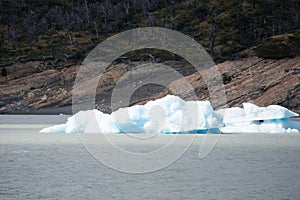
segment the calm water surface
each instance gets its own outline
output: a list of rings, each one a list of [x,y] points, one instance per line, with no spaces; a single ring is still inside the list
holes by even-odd
[[[130,199],[244,199],[300,199],[300,135],[262,134],[242,134],[222,135],[212,152],[204,159],[198,159],[198,153],[202,139],[201,135],[181,158],[168,167],[153,173],[141,174],[128,174],[113,170],[94,160],[79,141],[76,135],[40,134],[36,131],[44,125],[19,126],[0,124],[0,199]],[[123,144],[129,146],[133,144],[125,140]],[[149,144],[150,149],[155,144]],[[140,148],[148,148],[144,146]]]

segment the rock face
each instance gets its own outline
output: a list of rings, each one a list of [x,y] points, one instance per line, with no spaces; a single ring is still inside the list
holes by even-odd
[[[300,58],[287,58],[279,60],[265,59],[255,57],[251,57],[236,61],[227,61],[216,66],[220,72],[226,93],[226,105],[220,105],[216,104],[216,108],[222,106],[241,106],[241,102],[252,102],[260,106],[266,106],[272,104],[276,104],[284,106],[300,114]],[[67,113],[71,115],[72,93],[73,86],[79,66],[73,66],[63,69],[56,69],[50,68],[39,62],[29,62],[6,66],[7,76],[0,76],[0,112],[5,113],[28,112],[42,112]],[[96,107],[101,110],[107,112],[111,112],[111,95],[117,81],[122,77],[125,88],[131,80],[129,72],[142,63],[131,63],[129,64],[113,64],[102,76],[98,84],[96,99]],[[150,100],[160,98],[168,94],[175,94],[186,100],[190,100],[196,98],[182,86],[182,78],[178,77],[178,80],[172,80],[167,88],[153,84],[144,86],[136,91],[130,101],[129,105],[138,104],[142,104]],[[188,63],[181,61],[169,61],[162,64],[170,66],[177,70],[192,87],[197,95],[198,100],[210,100],[210,94],[207,86],[202,76],[208,76],[213,79],[216,75],[209,69],[200,72],[195,72]],[[128,104],[120,102],[116,107],[128,106]],[[163,78],[167,74],[159,73],[155,73]],[[217,89],[210,85],[210,89],[217,90]],[[141,84],[144,79],[138,80]]]
[[[63,105],[63,102],[71,96],[70,88],[72,87],[78,68],[78,66],[76,66],[61,70],[53,69],[48,69],[39,62],[30,62],[23,64],[17,64],[7,67],[7,76],[0,78],[0,112],[4,113],[15,112],[25,112],[39,109],[45,107]]]
[[[225,107],[241,106],[241,103],[246,102],[251,102],[260,106],[267,106],[271,104],[281,105],[290,109],[300,114],[300,58],[275,60],[253,57],[237,61],[227,61],[216,66],[221,74],[226,93],[226,105],[222,105]],[[217,76],[214,74],[210,73],[211,69],[210,69],[200,72],[202,73],[197,72],[184,78],[191,84],[195,91],[198,100],[210,99],[210,95],[206,84],[201,75],[206,74],[204,75]],[[160,93],[153,96],[148,99],[144,99],[132,104],[142,104],[151,99],[160,98],[168,94],[175,94],[186,100],[193,100],[194,98],[191,93],[186,93],[185,89],[181,87],[180,80],[176,80],[167,89]],[[215,108],[222,107],[217,102]],[[213,91],[215,88],[211,87]]]

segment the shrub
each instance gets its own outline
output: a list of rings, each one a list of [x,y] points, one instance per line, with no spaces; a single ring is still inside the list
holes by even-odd
[[[1,69],[1,76],[7,76],[7,71],[5,67]]]

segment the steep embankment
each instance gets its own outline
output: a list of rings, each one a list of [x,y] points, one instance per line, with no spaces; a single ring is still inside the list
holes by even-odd
[[[265,106],[271,104],[277,104],[282,105],[296,112],[300,113],[300,58],[286,58],[278,60],[270,59],[264,59],[256,57],[251,57],[236,61],[227,61],[217,65],[221,75],[226,90],[227,106],[240,106],[242,102],[253,102],[260,106]],[[60,108],[72,104],[72,88],[79,66],[74,66],[60,70],[56,69],[48,69],[46,65],[40,62],[29,62],[24,64],[14,64],[7,67],[7,76],[0,78],[0,112],[4,113],[19,112],[41,112],[46,108]],[[116,82],[129,70],[141,63],[136,63],[127,64],[118,64],[112,65],[108,71],[103,76],[99,82],[97,92],[97,108],[103,111],[110,112],[110,96]],[[188,64],[182,61],[167,61],[163,63],[180,71],[194,88],[200,100],[209,99],[209,93],[206,85],[199,72],[193,72]],[[167,94],[171,93],[169,89],[165,89],[156,85],[149,85],[137,92],[131,100],[131,105],[138,103],[140,104],[152,99],[159,98]],[[171,90],[184,99],[190,99],[191,95],[185,92],[177,80],[170,84]],[[71,114],[71,106],[63,112]],[[201,72],[209,74],[209,70]],[[121,104],[118,106],[127,106]]]
[[[244,59],[237,61],[227,61],[217,65],[222,77],[225,88],[226,94],[227,105],[231,107],[234,106],[241,106],[241,102],[252,102],[260,106],[266,106],[272,104],[276,104],[284,106],[296,112],[300,113],[300,59],[299,57],[291,59],[286,58],[281,60],[265,59],[255,57]],[[184,78],[193,86],[199,100],[209,99],[209,92],[205,82],[202,78],[201,73],[195,73]],[[192,93],[187,93],[180,84],[181,79],[172,83],[169,88],[158,94],[138,102],[134,102],[134,104],[142,104],[150,99],[159,98],[168,94],[177,93],[175,94],[185,99],[193,99]],[[204,74],[212,76],[216,76],[217,75],[210,72],[212,70],[206,70],[201,72]],[[210,88],[213,90],[216,88]]]

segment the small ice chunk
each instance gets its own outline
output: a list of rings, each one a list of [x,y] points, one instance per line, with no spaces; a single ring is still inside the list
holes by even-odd
[[[38,132],[42,133],[66,133],[66,126],[68,125],[64,124],[58,124],[60,125],[56,125],[44,128]]]

